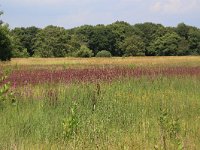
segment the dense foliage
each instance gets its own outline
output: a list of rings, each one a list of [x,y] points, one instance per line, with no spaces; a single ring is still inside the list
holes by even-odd
[[[0,21],[0,60],[3,61],[10,60],[11,58],[11,42],[9,34],[9,30],[6,24],[5,26],[1,20]],[[0,12],[0,16],[2,14],[1,10]]]
[[[97,57],[111,57],[112,55],[109,51],[103,50],[101,51],[99,51],[96,56]]]
[[[200,55],[200,29],[192,26],[187,25],[183,23],[178,24],[177,27],[164,27],[162,24],[146,23],[132,25],[128,23],[122,21],[118,21],[109,25],[98,25],[94,26],[90,25],[85,25],[78,27],[70,29],[66,29],[61,27],[53,26],[48,26],[42,29],[35,27],[20,28],[16,28],[8,32],[12,45],[12,57],[64,57],[71,56],[86,57],[97,56],[97,54],[103,50],[105,50],[113,56],[172,56],[195,55]],[[5,33],[1,31],[1,44],[4,39],[9,46],[8,40],[5,40],[9,37]],[[1,53],[8,52],[8,47],[1,49]]]
[[[80,51],[79,49],[75,55],[77,57],[82,57],[86,58],[91,57],[94,55],[92,51],[93,50],[90,50],[87,46],[83,45],[80,47]]]
[[[7,26],[0,25],[0,60],[4,61],[12,59],[11,58],[11,49],[12,51],[10,37],[8,35],[8,31],[9,33]]]

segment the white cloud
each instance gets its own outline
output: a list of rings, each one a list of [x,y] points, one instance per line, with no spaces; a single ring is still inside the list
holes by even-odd
[[[200,9],[200,0],[189,0],[191,1],[185,0],[167,0],[159,1],[161,0],[156,0],[154,4],[151,6],[151,10],[155,12],[161,12],[167,14],[176,14],[185,13],[196,10]]]

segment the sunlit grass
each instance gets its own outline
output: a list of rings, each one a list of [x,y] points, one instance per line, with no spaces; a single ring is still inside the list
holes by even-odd
[[[106,58],[14,58],[16,59],[13,58],[11,62],[7,64],[16,65],[58,65],[63,64],[67,65],[78,66],[102,65],[127,65],[146,66],[166,65],[172,66],[177,65],[186,65],[199,66],[200,64],[200,57],[198,56],[182,56],[184,57],[176,56],[173,56],[169,57],[128,57],[124,58],[120,57]]]

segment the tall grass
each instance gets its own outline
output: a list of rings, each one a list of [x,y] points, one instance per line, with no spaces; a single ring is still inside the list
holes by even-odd
[[[14,105],[11,103],[6,105],[0,112],[0,149],[94,149],[186,149],[198,149],[200,146],[200,100],[200,80],[196,77],[184,77],[180,78],[176,77],[165,77],[161,76],[150,80],[149,78],[125,79],[109,82],[87,83],[55,84],[46,84],[20,87],[15,90],[15,98],[16,102]]]
[[[126,65],[145,66],[172,66],[178,66],[182,65],[191,66],[199,66],[200,64],[200,57],[198,56],[168,56],[162,57],[158,56],[156,57],[131,57],[123,58],[119,57],[107,58],[61,58],[13,58],[11,62],[7,63],[7,65],[11,65],[16,66],[16,64],[19,65],[26,65],[24,66],[33,65],[61,65],[77,67],[82,67],[94,65],[112,65],[116,66],[123,65],[128,66]],[[0,62],[0,66],[1,68],[1,64]]]

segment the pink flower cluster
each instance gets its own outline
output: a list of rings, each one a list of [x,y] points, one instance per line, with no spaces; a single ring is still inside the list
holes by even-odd
[[[28,70],[16,70],[12,72],[12,73],[7,80],[11,82],[13,86],[18,86],[30,84],[34,85],[38,84],[47,83],[62,83],[83,82],[107,81],[110,81],[126,77],[135,78],[146,76],[147,77],[153,78],[159,76],[164,76],[168,77],[177,76],[183,77],[184,76],[193,76],[200,77],[200,67],[169,67],[163,68],[159,67],[155,68],[137,68],[117,67],[108,67],[104,68],[97,68],[75,69],[62,69],[58,70],[42,69],[36,70],[38,69]]]

